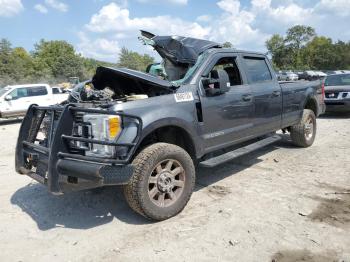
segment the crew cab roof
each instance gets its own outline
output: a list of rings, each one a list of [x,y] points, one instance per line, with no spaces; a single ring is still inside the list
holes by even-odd
[[[49,87],[49,85],[47,84],[22,84],[20,85],[9,85],[4,87],[9,88],[15,88],[28,87],[32,87],[45,86]]]
[[[199,55],[205,51],[211,48],[218,48],[222,46],[218,43],[214,42],[195,38],[179,36],[158,36],[148,32],[140,30],[142,36],[152,40],[154,42],[153,46],[160,56],[165,57],[174,63],[191,64],[195,64],[196,61]]]

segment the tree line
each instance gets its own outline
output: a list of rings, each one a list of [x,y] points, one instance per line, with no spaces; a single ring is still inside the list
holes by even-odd
[[[115,63],[110,63],[83,57],[77,53],[73,46],[65,41],[48,41],[42,40],[35,45],[33,51],[28,52],[22,47],[12,47],[12,45],[7,39],[0,39],[0,87],[12,84],[34,83],[45,82],[55,84],[68,81],[70,77],[77,77],[81,80],[90,79],[98,66],[121,67],[125,67],[137,70],[144,71],[148,64],[154,63],[154,58],[146,54],[144,55],[122,48],[118,61]]]
[[[350,69],[350,41],[346,42],[338,40],[334,42],[331,38],[317,35],[315,29],[309,26],[297,25],[288,29],[285,36],[277,34],[273,35],[270,39],[266,41],[266,46],[270,55],[271,55],[274,66],[278,69],[307,70],[309,69],[326,70],[333,70]]]
[[[65,41],[48,41],[42,40],[35,44],[33,51],[27,52],[23,47],[12,47],[12,45],[7,39],[0,39],[0,86],[11,84],[46,82],[53,84],[68,81],[70,77],[79,77],[80,80],[85,80],[91,78],[98,66],[120,67],[124,67],[136,70],[143,71],[147,68],[147,65],[154,63],[154,58],[149,55],[131,51],[126,48],[122,48],[116,63],[110,63],[84,57],[77,53],[73,45]],[[313,28],[308,26],[298,25],[288,29],[285,36],[276,34],[266,41],[266,47],[276,69],[281,69],[304,70],[310,69],[327,70],[350,69],[350,42],[344,42],[339,40],[335,42],[330,38],[323,36],[318,36]],[[222,45],[225,47],[232,47],[231,43],[227,42]]]

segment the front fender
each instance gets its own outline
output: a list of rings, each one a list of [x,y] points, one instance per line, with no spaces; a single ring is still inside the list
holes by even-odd
[[[180,128],[188,134],[192,141],[195,148],[196,156],[200,156],[203,151],[203,144],[199,135],[199,127],[197,117],[197,113],[195,105],[195,100],[191,101],[176,103],[173,95],[164,95],[162,96],[137,101],[129,102],[119,105],[113,109],[116,110],[120,110],[126,113],[138,116],[142,119],[143,126],[138,146],[142,142],[144,138],[157,129],[162,127],[171,126]],[[127,134],[132,132],[123,132],[120,138],[124,142],[129,142],[124,139],[131,136],[127,136]],[[126,130],[132,126],[126,127]]]

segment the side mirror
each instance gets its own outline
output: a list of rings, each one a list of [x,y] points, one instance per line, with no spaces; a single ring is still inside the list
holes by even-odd
[[[14,98],[10,95],[6,95],[8,96],[5,96],[5,100],[8,101],[12,100]]]
[[[229,77],[226,71],[221,69],[217,69],[219,70],[212,70],[211,73],[211,78],[203,78],[202,83],[207,95],[212,96],[223,94],[229,90],[230,82]]]

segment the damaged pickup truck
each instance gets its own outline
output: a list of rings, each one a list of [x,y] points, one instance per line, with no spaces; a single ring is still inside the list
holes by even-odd
[[[316,133],[316,117],[324,112],[324,91],[320,82],[279,83],[267,57],[262,54],[223,48],[216,42],[177,36],[157,36],[141,30],[141,40],[155,49],[162,58],[162,63],[157,65],[154,75],[128,69],[98,68],[92,80],[77,85],[71,93],[68,101],[61,105],[45,107],[31,105],[21,125],[16,150],[16,172],[29,176],[47,186],[49,191],[56,194],[111,185],[123,185],[126,199],[133,210],[150,219],[163,220],[180,213],[189,200],[195,185],[195,166],[213,167],[281,139],[274,132],[281,129],[285,132],[290,132],[292,141],[296,146],[307,147],[313,144]]]

